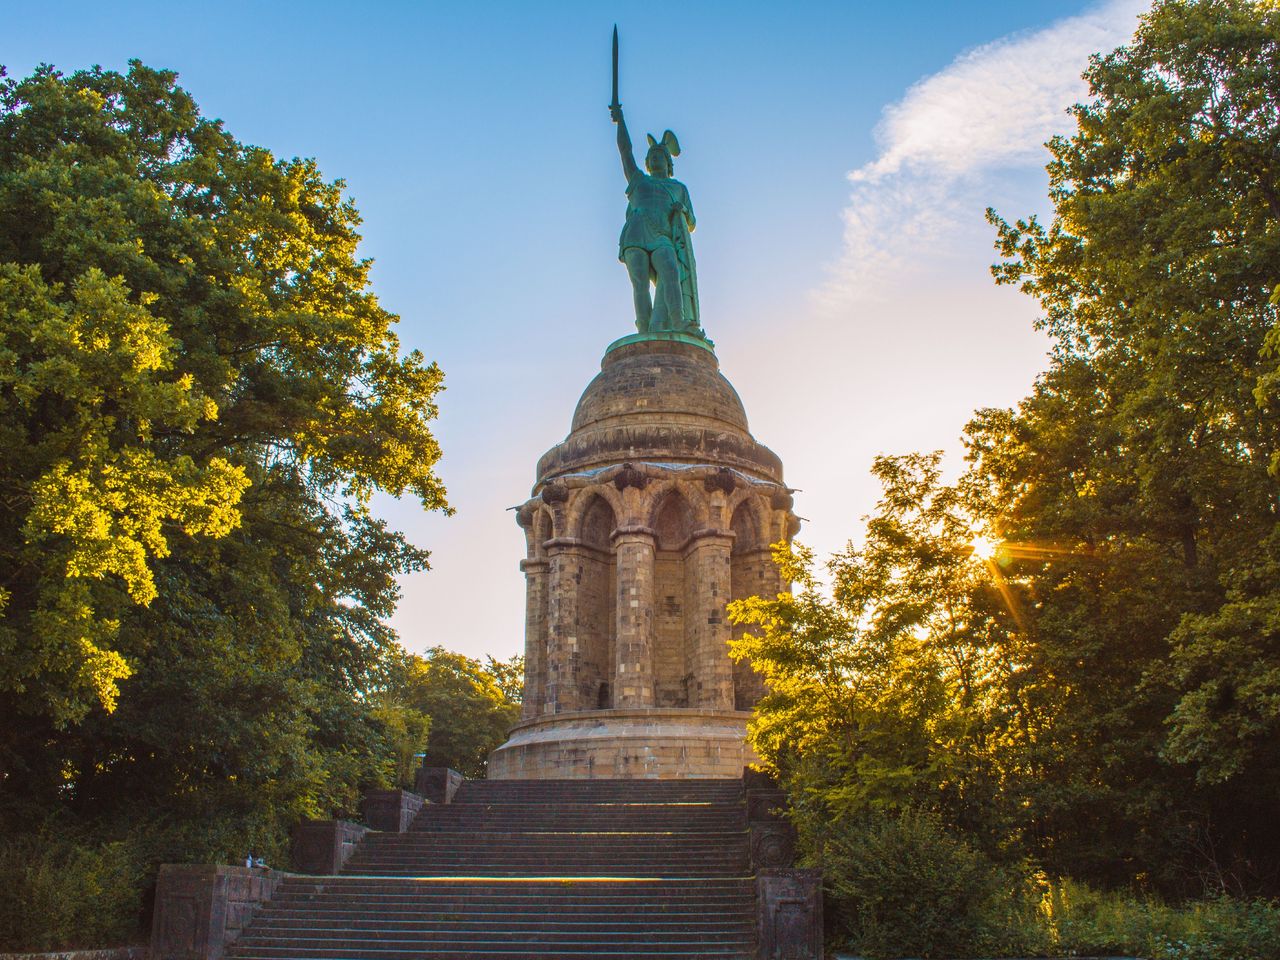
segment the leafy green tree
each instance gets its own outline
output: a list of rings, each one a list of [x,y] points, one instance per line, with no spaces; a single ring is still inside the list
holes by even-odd
[[[423,656],[409,655],[404,658],[398,676],[387,692],[387,700],[430,718],[430,732],[423,762],[426,766],[449,767],[469,777],[484,777],[488,754],[504,742],[511,727],[520,717],[520,702],[514,682],[521,674],[521,657],[505,662],[489,658],[486,664],[436,645]]]
[[[980,410],[965,432],[970,464],[956,485],[943,485],[929,457],[881,458],[875,466],[886,491],[861,548],[837,555],[830,563],[831,597],[821,591],[808,554],[799,550],[779,558],[799,592],[738,605],[732,615],[758,629],[736,646],[773,684],[751,728],[758,751],[791,790],[801,831],[815,857],[840,818],[905,807],[937,816],[984,855],[1006,862],[1027,854],[1051,873],[1108,885],[1134,884],[1174,894],[1280,889],[1280,843],[1271,825],[1280,776],[1280,634],[1274,598],[1280,594],[1278,502],[1280,303],[1280,6],[1246,0],[1162,0],[1143,19],[1131,43],[1089,64],[1090,101],[1075,108],[1076,134],[1049,142],[1052,221],[992,219],[1003,259],[994,275],[1037,298],[1054,347],[1048,369],[1016,410]],[[964,538],[974,528],[1002,542],[996,563],[968,564]]]
[[[992,561],[974,555],[975,525],[966,507],[967,491],[940,481],[940,454],[878,457],[873,468],[885,491],[861,549],[848,548],[829,561],[830,592],[814,573],[812,552],[798,545],[777,545],[774,556],[783,576],[799,588],[789,594],[735,602],[728,608],[731,620],[757,628],[731,644],[732,656],[750,661],[765,677],[769,688],[750,724],[751,742],[768,767],[790,791],[807,848],[820,859],[826,831],[845,818],[910,808],[943,812],[995,851],[1008,842],[1016,800],[1017,747],[1032,723],[1011,692],[1022,640],[1001,596],[1002,579]]]
[[[1076,108],[1077,133],[1051,141],[1050,183],[1055,215],[1047,228],[1033,218],[1010,224],[991,213],[1005,261],[994,269],[999,282],[1017,284],[1040,302],[1054,346],[1051,367],[1017,411],[983,411],[968,429],[975,471],[993,492],[989,514],[1007,539],[1026,548],[1015,573],[1031,586],[1036,637],[1032,674],[1057,719],[1040,755],[1047,776],[1039,800],[1045,833],[1056,836],[1055,864],[1069,872],[1120,879],[1202,870],[1241,883],[1274,883],[1257,846],[1280,775],[1273,743],[1280,728],[1280,655],[1263,599],[1279,587],[1271,558],[1279,487],[1268,467],[1280,445],[1273,396],[1280,247],[1280,7],[1247,0],[1166,0],[1144,17],[1132,43],[1093,60],[1086,73],[1092,100]]]
[[[148,823],[138,855],[152,859],[242,858],[248,845],[282,863],[287,828],[300,816],[355,812],[361,788],[395,782],[425,738],[426,720],[412,709],[376,702],[400,650],[386,621],[399,596],[396,576],[427,566],[427,555],[368,513],[374,492],[415,496],[426,509],[449,510],[434,469],[440,452],[430,430],[443,375],[416,352],[402,351],[390,315],[368,288],[369,262],[357,256],[359,218],[340,181],[326,181],[312,160],[280,160],[203,117],[174,74],[134,63],[126,75],[97,69],[64,75],[45,67],[26,79],[0,81],[0,442],[0,744],[0,814],[11,831],[66,813],[108,840]]]

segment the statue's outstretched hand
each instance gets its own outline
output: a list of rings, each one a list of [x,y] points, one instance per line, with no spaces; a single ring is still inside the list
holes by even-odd
[[[613,105],[609,107],[611,119],[615,123],[621,123],[623,120],[623,113],[620,105]]]

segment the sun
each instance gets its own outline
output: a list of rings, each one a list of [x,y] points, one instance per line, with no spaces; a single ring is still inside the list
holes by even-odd
[[[984,561],[992,559],[995,555],[999,544],[997,541],[983,535],[975,535],[970,542],[971,554],[975,558]]]

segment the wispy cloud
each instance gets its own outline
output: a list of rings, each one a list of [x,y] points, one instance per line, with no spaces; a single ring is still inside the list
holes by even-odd
[[[1032,170],[1044,164],[1043,142],[1054,134],[1071,129],[1066,109],[1088,93],[1080,76],[1091,53],[1110,50],[1132,36],[1137,16],[1148,8],[1143,0],[1110,0],[1088,12],[1059,21],[1039,31],[1005,37],[962,54],[946,68],[917,82],[900,101],[887,107],[876,133],[880,151],[875,159],[850,173],[851,198],[844,212],[844,247],[820,299],[837,304],[875,297],[908,254],[941,247],[960,222],[961,212],[975,208],[968,195],[984,177],[1021,168]]]

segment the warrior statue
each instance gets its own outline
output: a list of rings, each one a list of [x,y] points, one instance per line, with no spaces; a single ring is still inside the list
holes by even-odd
[[[619,244],[619,259],[626,265],[632,285],[638,333],[674,332],[704,337],[700,324],[695,261],[690,236],[696,224],[687,187],[673,177],[673,159],[681,154],[679,144],[673,132],[667,130],[660,141],[648,134],[648,150],[645,160],[646,174],[638,168],[622,111],[617,101],[617,34],[614,30],[614,99],[609,112],[617,127],[617,141],[627,185],[628,208]]]

